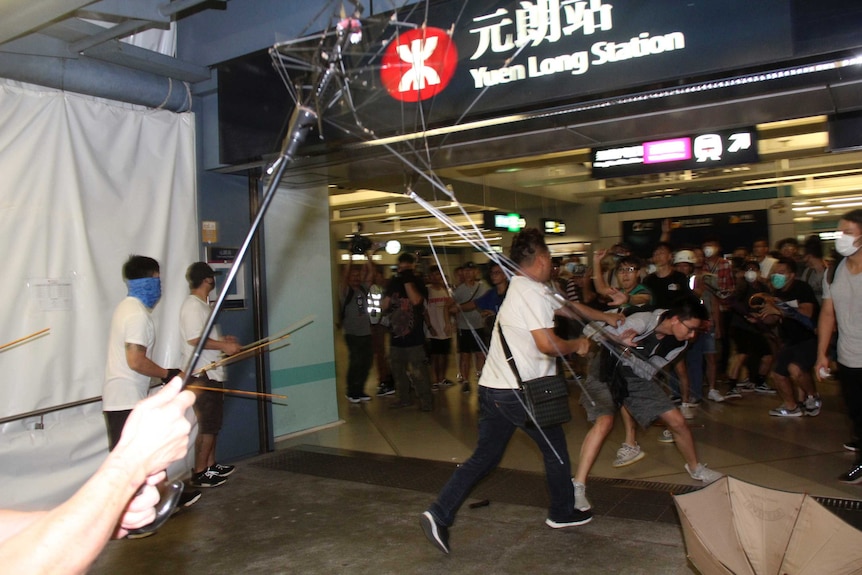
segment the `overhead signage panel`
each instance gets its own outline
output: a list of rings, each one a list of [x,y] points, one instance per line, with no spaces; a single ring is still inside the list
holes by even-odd
[[[543,231],[545,235],[565,235],[566,231],[566,226],[565,221],[543,218],[542,217],[541,222]]]
[[[752,128],[731,130],[721,130],[669,139],[629,144],[611,147],[593,149],[591,155],[593,177],[599,179],[634,176],[643,174],[711,168],[719,166],[752,163],[759,161],[756,130]]]
[[[490,211],[483,211],[483,218],[484,228],[492,230],[501,231],[518,232],[526,226],[525,220],[520,214]]]
[[[680,2],[676,0],[504,0],[466,3],[455,0],[430,4],[425,27],[396,34],[390,25],[375,33],[387,36],[385,65],[369,66],[369,76],[353,86],[386,87],[383,91],[358,89],[354,97],[364,123],[380,134],[402,129],[401,118],[414,116],[411,109],[422,106],[431,125],[441,125],[463,116],[469,105],[470,118],[508,110],[520,110],[682,77],[751,66],[793,57],[790,6],[785,0],[725,0],[721,2]],[[419,25],[426,12],[403,9],[393,19]]]

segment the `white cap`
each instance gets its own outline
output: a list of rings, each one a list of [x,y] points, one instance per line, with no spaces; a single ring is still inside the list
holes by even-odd
[[[685,263],[696,265],[696,258],[694,252],[690,250],[681,250],[675,253],[673,261],[674,264]]]

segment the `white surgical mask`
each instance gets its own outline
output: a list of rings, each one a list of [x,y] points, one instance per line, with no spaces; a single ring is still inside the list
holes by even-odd
[[[841,256],[848,257],[853,255],[860,249],[855,244],[856,238],[858,237],[842,233],[835,239],[836,250]]]
[[[717,253],[717,249],[713,246],[706,246],[703,251],[704,251],[704,255],[708,258],[712,257],[713,256]]]
[[[745,271],[744,276],[745,280],[749,283],[752,283],[756,281],[759,275],[757,271],[753,270],[747,270],[749,271]]]

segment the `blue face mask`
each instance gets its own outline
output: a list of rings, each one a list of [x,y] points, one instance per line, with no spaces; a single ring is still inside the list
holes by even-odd
[[[156,277],[151,277],[147,278],[143,278],[128,280],[128,295],[137,298],[147,307],[151,309],[154,307],[161,297],[161,285],[160,278]]]
[[[786,284],[787,280],[787,276],[782,274],[773,274],[771,277],[771,282],[773,286],[777,289],[782,289]]]

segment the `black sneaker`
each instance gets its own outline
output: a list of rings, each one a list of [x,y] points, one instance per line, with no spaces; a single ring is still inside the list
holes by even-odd
[[[857,440],[849,441],[843,444],[843,448],[849,451],[854,452],[859,452],[862,448],[861,442]]]
[[[765,383],[760,383],[755,386],[754,391],[757,393],[772,395],[778,394],[776,390]]]
[[[392,395],[396,393],[395,387],[387,384],[380,384],[377,391],[376,395],[379,397]]]
[[[372,397],[368,395],[363,392],[358,397],[361,402],[366,402],[371,401]]]
[[[183,490],[178,504],[176,509],[183,508],[189,508],[200,499],[202,494],[199,490]]]
[[[228,480],[209,468],[199,473],[193,473],[189,483],[195,487],[210,488],[219,486],[225,483]]]
[[[853,484],[858,484],[862,483],[862,461],[855,464],[849,471],[839,476],[838,480],[844,483]]]
[[[225,465],[217,463],[212,466],[208,469],[215,472],[220,476],[225,478],[231,475],[235,470],[235,466],[231,465]]]
[[[557,519],[547,518],[545,522],[549,526],[556,529],[582,525],[592,521],[593,516],[591,511],[581,511],[574,508],[568,517]]]
[[[426,511],[420,517],[420,524],[427,538],[439,549],[444,553],[449,554],[448,533],[448,528],[436,521],[430,512]]]
[[[462,382],[462,388],[461,390],[463,394],[469,394],[471,393],[470,382],[466,380]]]

